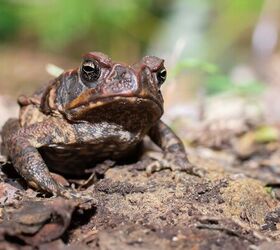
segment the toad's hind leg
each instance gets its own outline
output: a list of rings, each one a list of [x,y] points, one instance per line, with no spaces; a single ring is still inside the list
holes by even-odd
[[[55,195],[60,195],[68,198],[73,196],[71,190],[67,190],[53,179],[48,169],[37,148],[42,145],[47,144],[51,141],[61,140],[58,135],[57,125],[53,125],[54,123],[49,124],[49,122],[33,124],[25,128],[21,128],[17,119],[10,119],[5,124],[2,131],[3,143],[3,153],[7,155],[11,160],[15,168],[19,173],[31,186],[42,189]]]

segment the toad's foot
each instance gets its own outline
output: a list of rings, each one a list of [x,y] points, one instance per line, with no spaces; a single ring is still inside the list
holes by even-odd
[[[97,204],[97,201],[93,196],[92,192],[82,191],[78,191],[73,189],[67,188],[60,186],[59,189],[58,193],[55,195],[65,197],[63,198],[74,200],[79,206],[80,207],[87,208]]]
[[[178,157],[176,158],[172,156],[173,157],[168,157],[168,155],[164,155],[164,156],[160,158],[156,158],[152,157],[156,160],[152,162],[146,167],[146,171],[147,175],[151,175],[152,173],[162,171],[160,170],[170,169],[170,170],[178,173],[183,172],[187,173],[188,174],[197,176],[202,177],[205,175],[205,171],[202,169],[198,168],[190,163],[188,159],[186,157],[182,158]]]
[[[94,199],[93,194],[92,192],[84,191],[79,191],[71,188],[64,185],[64,178],[58,175],[54,175],[53,172],[51,175],[52,177],[56,176],[55,177],[56,180],[52,179],[52,185],[49,185],[43,188],[35,182],[34,181],[30,181],[29,180],[28,185],[32,187],[36,190],[44,193],[46,192],[52,194],[53,196],[57,196],[62,197],[66,199],[72,200],[76,202],[80,205],[88,203],[92,204],[96,204],[97,202],[95,198]]]

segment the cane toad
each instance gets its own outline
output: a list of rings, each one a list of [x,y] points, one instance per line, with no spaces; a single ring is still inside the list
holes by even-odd
[[[99,52],[90,52],[84,56],[81,65],[77,68],[65,72],[29,97],[23,96],[19,97],[18,102],[21,108],[19,119],[11,119],[7,121],[2,130],[2,138],[3,142],[2,151],[12,162],[15,168],[26,181],[30,185],[56,195],[71,197],[73,193],[54,180],[48,168],[57,172],[75,175],[83,174],[86,168],[92,168],[94,163],[107,159],[117,160],[129,156],[137,147],[146,135],[163,150],[163,161],[158,161],[153,166],[158,169],[165,168],[187,172],[190,166],[181,140],[175,135],[169,127],[160,120],[163,113],[163,100],[160,88],[166,78],[166,70],[164,66],[164,60],[154,56],[146,56],[139,62],[131,66],[112,61],[107,55]]]

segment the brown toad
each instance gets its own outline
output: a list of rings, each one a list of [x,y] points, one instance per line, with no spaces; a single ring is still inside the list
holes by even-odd
[[[153,168],[159,169],[164,168],[169,168],[173,170],[188,171],[190,167],[182,142],[160,119],[163,113],[163,100],[160,88],[166,77],[166,70],[162,59],[152,56],[146,56],[137,64],[130,66],[112,61],[108,56],[98,52],[91,52],[84,56],[80,67],[65,72],[30,97],[21,96],[18,100],[21,107],[19,119],[9,119],[3,127],[2,136],[3,142],[2,151],[12,162],[17,171],[31,186],[36,187],[56,195],[71,197],[73,193],[55,181],[49,172],[48,167],[57,172],[75,175],[85,174],[85,168],[92,168],[93,164],[108,159],[117,160],[127,157],[133,153],[146,135],[162,149],[164,157],[162,161],[158,161],[153,164]]]

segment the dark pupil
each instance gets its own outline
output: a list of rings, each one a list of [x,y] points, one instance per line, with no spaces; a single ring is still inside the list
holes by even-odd
[[[167,74],[166,69],[162,69],[158,72],[157,77],[160,84],[161,84],[165,81],[166,77]]]
[[[82,76],[84,80],[89,81],[93,81],[98,79],[100,75],[100,69],[96,63],[89,61],[90,62],[85,62],[82,68]]]

